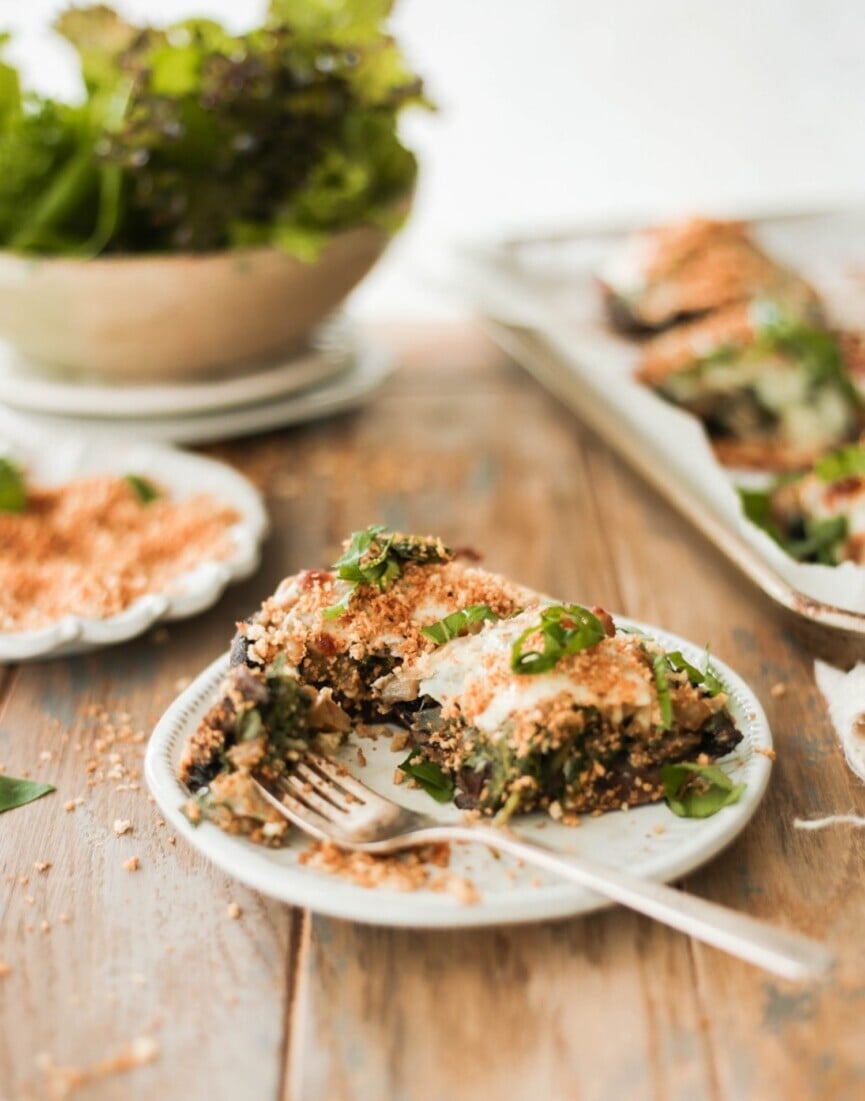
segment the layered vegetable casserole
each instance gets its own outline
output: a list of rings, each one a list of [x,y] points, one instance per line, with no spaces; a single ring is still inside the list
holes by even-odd
[[[798,274],[764,253],[743,222],[694,218],[637,232],[611,260],[600,277],[612,326],[631,337],[642,332],[636,377],[667,400],[702,420],[720,462],[733,466],[780,470],[802,470],[822,454],[856,438],[863,426],[863,402],[854,380],[862,371],[861,342],[829,327],[826,310],[816,291]]]
[[[285,580],[250,621],[240,624],[232,649],[232,665],[212,705],[184,749],[179,773],[193,795],[186,810],[192,820],[211,819],[223,828],[275,846],[285,839],[287,824],[257,793],[253,777],[267,785],[290,769],[307,747],[332,754],[358,722],[394,723],[404,730],[411,750],[401,770],[438,799],[506,821],[512,814],[541,809],[563,819],[654,802],[671,795],[669,768],[676,763],[677,798],[693,781],[713,786],[711,761],[728,753],[741,740],[724,693],[707,660],[700,669],[637,631],[619,630],[607,612],[554,601],[465,560],[434,537],[409,536],[374,526],[353,535],[331,570],[306,570]],[[714,810],[739,796],[731,784],[716,794]]]

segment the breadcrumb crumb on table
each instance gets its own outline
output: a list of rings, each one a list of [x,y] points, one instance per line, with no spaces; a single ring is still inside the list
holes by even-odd
[[[115,835],[122,836],[133,831],[133,823],[129,820],[124,820],[118,819],[114,821],[113,828]]]
[[[787,684],[783,682],[778,682],[771,687],[770,694],[772,698],[782,698],[787,694],[788,690]]]
[[[41,873],[45,873],[53,866],[53,862],[49,860],[45,860],[34,863],[34,868],[37,872]]]
[[[776,751],[772,748],[760,746],[755,746],[752,751],[773,761],[778,757]]]
[[[228,904],[226,912],[229,919],[236,920],[240,918],[242,914],[242,909],[238,903],[233,901]]]
[[[67,1098],[86,1087],[116,1075],[127,1073],[138,1068],[155,1062],[159,1055],[159,1046],[155,1038],[148,1036],[139,1036],[123,1046],[117,1054],[85,1067],[57,1065],[49,1054],[39,1057],[38,1066],[47,1087],[48,1096],[60,1099]]]
[[[133,856],[123,862],[123,868],[130,872],[134,872],[140,869],[140,858],[137,856]]]
[[[0,958],[0,978],[6,977],[10,974],[12,969],[8,963],[4,960]]]

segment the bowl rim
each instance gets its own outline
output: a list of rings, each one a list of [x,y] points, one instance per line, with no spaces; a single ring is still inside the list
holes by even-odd
[[[74,268],[103,266],[110,267],[126,264],[139,266],[158,264],[199,264],[228,259],[248,259],[268,255],[276,255],[307,268],[312,268],[322,261],[335,242],[362,235],[379,240],[384,249],[396,233],[372,223],[359,223],[333,232],[314,261],[307,261],[273,244],[222,248],[199,251],[186,250],[133,253],[129,252],[112,253],[84,256],[20,252],[0,247],[0,264],[7,266],[34,267],[48,266],[53,267],[69,266]]]

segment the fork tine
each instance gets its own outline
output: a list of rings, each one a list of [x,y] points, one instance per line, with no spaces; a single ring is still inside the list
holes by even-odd
[[[284,784],[290,787],[295,798],[313,809],[330,823],[339,824],[340,819],[344,819],[345,809],[336,805],[327,799],[300,775],[296,772],[285,778]]]
[[[295,765],[294,775],[299,777],[318,794],[332,803],[340,810],[349,811],[354,807],[360,807],[364,805],[358,798],[345,790],[331,779],[321,774],[303,759]]]
[[[276,794],[255,780],[257,787],[262,796],[295,825],[305,832],[322,840],[332,839],[334,828],[332,823],[298,800],[286,789],[284,783],[279,782],[275,785],[279,794]]]
[[[392,800],[380,795],[354,777],[341,765],[319,754],[312,752],[308,752],[304,754],[303,760],[311,765],[330,781],[338,785],[351,795],[365,803],[379,801],[392,804]]]

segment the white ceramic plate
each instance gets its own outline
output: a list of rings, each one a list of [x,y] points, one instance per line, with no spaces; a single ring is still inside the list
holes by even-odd
[[[257,890],[291,904],[341,918],[381,925],[423,927],[465,927],[534,921],[587,912],[607,904],[589,891],[518,866],[508,857],[495,858],[481,846],[453,846],[450,871],[469,877],[482,896],[478,903],[466,906],[447,894],[424,890],[408,892],[360,887],[342,878],[301,866],[297,859],[310,842],[298,831],[283,850],[269,850],[223,832],[209,822],[194,828],[179,810],[189,794],[176,775],[183,744],[211,702],[216,687],[229,665],[225,656],[208,667],[168,709],[150,739],[146,759],[146,779],[166,819],[192,845],[224,871]],[[730,706],[744,739],[724,763],[725,772],[748,786],[739,803],[705,820],[679,819],[663,804],[583,818],[580,828],[568,828],[542,815],[526,816],[516,822],[517,832],[565,852],[582,853],[654,880],[670,881],[708,862],[740,833],[758,807],[770,775],[770,759],[757,751],[771,749],[771,735],[763,710],[748,686],[722,662],[713,663],[730,696]],[[441,808],[424,793],[393,785],[393,771],[406,754],[390,752],[388,738],[361,742],[367,764],[360,768],[353,745],[343,749],[342,758],[349,769],[380,793],[418,810],[439,814],[443,821],[460,816],[454,807]],[[695,665],[701,661],[703,650],[673,635],[622,619],[621,626],[639,626],[671,649],[679,649]]]
[[[130,419],[188,416],[253,405],[276,399],[283,399],[337,376],[351,365],[354,347],[351,331],[343,318],[321,329],[307,350],[285,357],[273,357],[266,362],[208,380],[158,384],[108,383],[78,373],[37,369],[8,343],[0,341],[0,402],[17,410],[67,417]]]
[[[189,617],[213,605],[228,585],[252,574],[259,564],[261,543],[269,525],[260,495],[248,481],[225,464],[158,445],[139,443],[124,445],[69,432],[46,434],[14,415],[0,412],[0,453],[21,462],[34,482],[51,485],[92,474],[141,472],[166,486],[177,499],[204,491],[234,507],[241,517],[231,530],[234,549],[229,559],[207,561],[179,576],[168,591],[144,595],[121,614],[102,619],[69,616],[48,627],[34,631],[0,633],[0,664],[79,653],[126,641],[144,632],[159,621]]]
[[[204,413],[148,418],[61,416],[38,413],[18,414],[29,423],[45,431],[61,432],[71,428],[92,437],[98,436],[105,440],[144,440],[181,444],[201,444],[245,436],[299,424],[344,412],[366,401],[383,385],[394,369],[390,356],[379,346],[358,341],[352,350],[352,362],[335,377],[322,385],[283,397],[274,397],[258,403]]]

